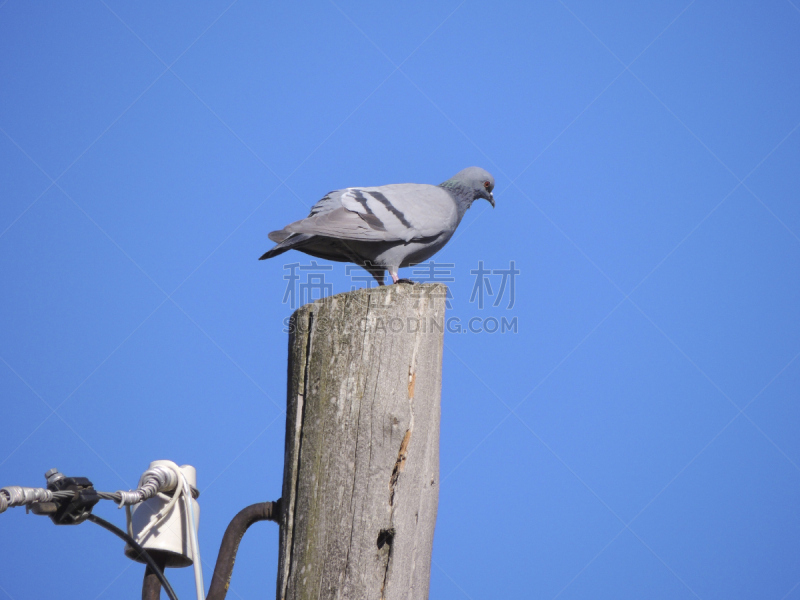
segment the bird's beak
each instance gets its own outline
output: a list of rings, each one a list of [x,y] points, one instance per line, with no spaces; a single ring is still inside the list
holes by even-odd
[[[488,200],[492,206],[494,209],[495,207],[495,203],[494,198],[492,192],[489,192],[489,196]]]

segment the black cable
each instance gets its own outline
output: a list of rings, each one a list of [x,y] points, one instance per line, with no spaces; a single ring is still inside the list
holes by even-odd
[[[111,523],[91,513],[86,519],[102,527],[116,535],[135,549],[141,559],[145,561],[161,583],[164,589],[171,600],[178,600],[177,596],[162,571],[158,566],[156,562],[144,548],[140,545],[128,534]]]

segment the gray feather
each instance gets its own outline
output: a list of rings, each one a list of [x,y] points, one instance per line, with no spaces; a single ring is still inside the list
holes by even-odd
[[[271,232],[268,237],[278,244],[260,258],[270,258],[294,248],[313,256],[330,260],[352,262],[364,266],[382,283],[384,270],[388,269],[393,279],[397,280],[397,269],[425,261],[441,249],[452,236],[465,213],[475,199],[484,198],[495,204],[491,193],[495,182],[489,173],[477,167],[470,167],[438,186],[423,184],[395,184],[376,187],[350,188],[332,191],[315,204],[307,218],[291,223],[281,230]]]

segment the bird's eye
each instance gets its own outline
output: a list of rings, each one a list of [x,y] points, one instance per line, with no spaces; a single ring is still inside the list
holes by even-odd
[[[490,187],[490,183],[489,181],[485,181],[484,183],[484,187],[488,190]]]

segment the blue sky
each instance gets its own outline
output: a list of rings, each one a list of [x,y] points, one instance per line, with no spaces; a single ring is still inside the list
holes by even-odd
[[[453,323],[515,321],[517,331],[446,333],[442,393],[441,490],[431,581],[431,598],[668,598],[800,600],[800,313],[800,7],[795,0],[616,2],[563,1],[394,3],[120,2],[41,3],[8,0],[0,5],[0,332],[0,485],[40,485],[48,468],[89,477],[103,491],[132,488],[151,460],[164,458],[196,466],[201,490],[200,540],[207,585],[224,527],[240,508],[281,493],[286,373],[286,263],[311,261],[297,252],[259,263],[269,232],[306,215],[309,207],[332,188],[402,182],[439,183],[470,164],[486,168],[496,177],[496,210],[481,201],[469,211],[452,241],[436,257],[451,279]],[[0,597],[139,598],[142,568],[126,559],[117,540],[90,523],[68,529],[15,508],[0,516]],[[272,597],[277,567],[277,526],[260,523],[243,539],[229,598]],[[470,301],[480,263],[489,270],[519,269],[513,300],[495,272],[484,307]],[[362,285],[336,263],[322,274],[335,294]],[[193,597],[192,570],[168,572],[179,596]],[[124,514],[107,502],[94,511],[120,525]]]

